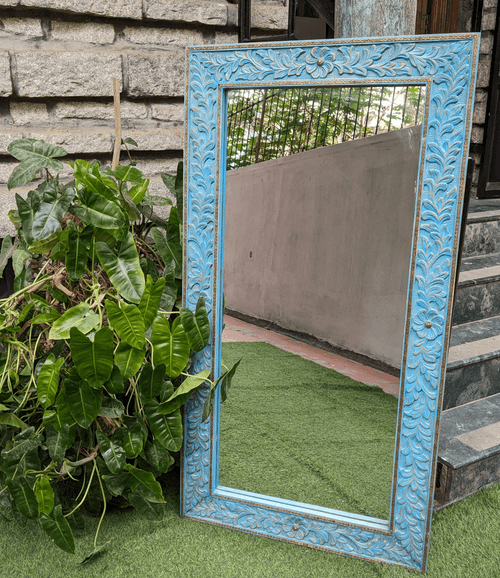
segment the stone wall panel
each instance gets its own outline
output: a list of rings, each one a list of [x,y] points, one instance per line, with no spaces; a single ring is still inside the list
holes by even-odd
[[[67,41],[76,41],[101,44],[109,44],[113,43],[115,35],[114,27],[110,24],[95,22],[89,22],[81,23],[58,21],[52,21],[51,26],[51,38],[56,40]]]
[[[184,105],[180,103],[173,104],[151,104],[151,118],[157,120],[165,121],[182,122],[184,121]]]
[[[279,7],[275,5],[256,4],[251,6],[251,24],[252,28],[258,28],[264,30],[286,30],[288,27],[288,8],[283,6]]]
[[[477,88],[484,88],[489,86],[491,70],[491,58],[480,59],[478,67],[478,71],[476,85]]]
[[[482,30],[491,31],[495,30],[496,18],[496,11],[492,11],[487,13],[483,13],[481,25]]]
[[[481,34],[480,51],[481,54],[492,54],[493,49],[494,37],[493,32],[484,32]]]
[[[184,81],[185,58],[184,54],[164,52],[164,53],[135,55],[133,54],[128,55],[128,95],[133,97],[170,96],[183,96],[185,87]]]
[[[0,54],[0,97],[6,97],[12,95],[12,86],[10,68],[10,57],[8,51],[2,51]]]
[[[89,119],[114,121],[114,107],[112,103],[68,101],[56,103],[53,108],[53,114],[58,119]],[[125,102],[121,102],[121,119],[143,119],[147,118],[147,109],[145,103]]]
[[[31,37],[42,37],[43,33],[40,18],[27,18],[7,17],[5,18],[1,18],[0,21],[3,25],[3,29],[7,32],[10,32],[16,34],[20,34]]]
[[[41,124],[50,122],[46,103],[30,102],[14,102],[16,101],[10,103],[10,111],[13,122],[18,125],[31,124]]]
[[[201,45],[205,43],[202,32],[198,30],[167,28],[144,27],[125,27],[123,35],[125,40],[135,44],[148,45],[175,46],[184,47],[194,45]]]
[[[44,8],[69,12],[80,14],[89,14],[101,16],[120,18],[129,18],[138,20],[142,19],[142,0],[20,0],[20,6]]]
[[[167,129],[169,130],[160,129],[144,131],[140,130],[127,130],[126,136],[134,139],[138,145],[137,149],[133,146],[133,150],[146,150],[155,151],[178,150],[182,150],[184,146],[184,131],[181,127],[180,129]]]
[[[17,129],[10,130],[0,130],[0,155],[7,155],[11,159],[13,158],[7,150],[8,145],[15,140],[21,139],[26,137]]]
[[[85,96],[90,97],[113,96],[113,76],[122,81],[122,62],[121,55],[117,54],[74,52],[19,52],[15,54],[17,73],[17,88],[19,96],[32,98],[49,97],[70,97]]]
[[[148,0],[147,4],[146,17],[150,19],[194,23],[222,26],[227,25],[227,3],[212,2],[200,0]]]

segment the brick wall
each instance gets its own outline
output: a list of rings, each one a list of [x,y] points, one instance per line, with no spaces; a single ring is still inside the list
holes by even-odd
[[[0,0],[0,191],[3,217],[14,205],[14,194],[7,191],[6,182],[16,163],[7,155],[7,145],[16,138],[40,138],[66,148],[72,157],[96,158],[103,162],[110,161],[114,138],[114,120],[112,98],[112,77],[120,78],[122,93],[122,133],[135,139],[139,146],[132,152],[140,167],[152,181],[153,192],[163,192],[159,172],[174,170],[182,155],[184,132],[183,126],[184,46],[237,42],[237,4],[220,0]],[[482,154],[494,29],[498,0],[484,0],[482,19],[482,38],[471,150],[476,162],[474,186],[477,181]],[[253,1],[252,21],[260,34],[280,32],[286,27],[287,10],[282,0]],[[11,225],[0,216],[0,238]],[[464,28],[470,30],[470,19],[465,18]]]
[[[122,106],[122,135],[133,138],[140,146],[132,153],[139,166],[152,181],[153,193],[166,191],[159,176],[162,171],[173,171],[181,158],[184,142],[183,109],[185,46],[237,42],[237,5],[223,1],[176,0],[0,0],[0,190],[3,218],[14,205],[14,192],[25,193],[30,187],[11,192],[6,189],[6,182],[16,163],[7,153],[7,145],[16,138],[41,138],[66,149],[71,156],[110,162],[114,142],[113,77],[120,79]],[[261,33],[275,33],[286,28],[287,12],[282,0],[260,3],[254,0],[253,21]],[[6,219],[0,218],[0,237],[13,230]]]

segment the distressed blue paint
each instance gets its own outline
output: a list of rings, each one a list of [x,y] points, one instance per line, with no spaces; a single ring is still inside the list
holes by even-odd
[[[204,295],[214,327],[213,343],[196,357],[194,371],[213,366],[215,378],[220,369],[222,280],[225,129],[217,133],[225,124],[225,86],[315,85],[338,81],[379,84],[396,81],[411,84],[427,83],[429,101],[423,132],[424,157],[419,170],[421,190],[416,223],[416,239],[410,284],[411,303],[399,423],[395,484],[389,522],[336,512],[283,500],[218,487],[218,402],[211,419],[201,424],[201,411],[208,389],[197,392],[188,403],[185,414],[185,439],[183,457],[183,490],[181,512],[185,516],[265,536],[362,558],[398,564],[424,571],[427,557],[437,439],[436,426],[439,420],[450,300],[456,264],[456,247],[463,188],[477,60],[479,35],[470,34],[448,37],[430,36],[403,39],[343,41],[316,41],[305,44],[283,43],[188,49],[186,124],[187,128],[185,232],[185,304],[194,311],[199,294]],[[221,167],[219,188],[217,184],[217,166]]]

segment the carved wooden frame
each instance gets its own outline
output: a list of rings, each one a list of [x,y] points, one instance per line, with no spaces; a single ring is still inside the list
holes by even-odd
[[[190,398],[184,416],[185,440],[183,449],[181,514],[190,518],[277,539],[365,559],[380,561],[425,571],[429,542],[441,403],[450,330],[459,228],[463,197],[479,43],[479,34],[329,41],[294,42],[187,48],[186,93],[186,135],[184,225],[184,269],[185,305],[194,311],[198,297],[203,294],[211,317],[212,343],[195,358],[194,371],[211,368],[214,380],[219,375],[222,325],[222,261],[224,237],[225,149],[226,89],[240,87],[352,84],[410,84],[427,86],[415,218],[414,237],[405,334],[390,519],[386,521],[218,486],[219,399],[210,418],[201,424],[202,407],[208,392],[208,385]]]

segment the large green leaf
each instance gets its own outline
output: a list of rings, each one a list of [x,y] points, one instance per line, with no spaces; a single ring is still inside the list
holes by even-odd
[[[3,275],[4,269],[7,264],[9,259],[12,255],[12,254],[16,249],[12,242],[12,238],[8,235],[3,238],[1,245],[0,256],[0,279]]]
[[[19,277],[23,273],[25,266],[26,261],[31,257],[30,253],[22,249],[16,249],[12,256],[12,261],[15,278]]]
[[[37,190],[29,192],[26,199],[23,199],[20,195],[16,194],[15,196],[19,217],[21,221],[22,232],[27,244],[30,245],[33,241],[32,226],[35,215],[39,208],[41,203],[41,193]]]
[[[76,422],[83,428],[88,428],[92,422],[96,419],[101,405],[103,396],[102,389],[97,390],[90,387],[86,381],[82,381],[77,384],[69,380],[65,380],[66,400],[68,404],[71,414]]]
[[[137,184],[131,187],[129,191],[129,195],[132,201],[136,204],[140,203],[143,199],[148,189],[150,181],[149,179],[145,179],[142,183]]]
[[[76,192],[72,185],[68,185],[64,187],[58,187],[54,190],[47,190],[44,194],[41,205],[34,218],[32,228],[32,233],[35,241],[41,241],[46,239],[58,230],[61,224],[62,219],[68,210],[75,196]],[[60,195],[57,194],[60,189]]]
[[[22,162],[17,166],[15,167],[8,180],[7,185],[8,189],[13,189],[24,185],[34,180],[37,175],[41,169],[27,162]]]
[[[175,274],[176,278],[182,278],[182,246],[178,240],[174,239],[167,241],[159,229],[152,228],[151,233],[155,242],[157,252],[159,253],[165,264],[173,260],[175,264]]]
[[[150,327],[157,314],[166,280],[163,278],[158,279],[154,286],[152,277],[149,274],[146,279],[146,285],[139,304],[139,309],[144,321],[144,326],[146,330]]]
[[[23,515],[28,518],[32,519],[38,517],[38,503],[35,494],[25,478],[21,477],[15,481],[7,481],[7,485],[18,510]]]
[[[46,143],[42,140],[38,141],[34,139],[20,139],[12,142],[7,149],[11,155],[22,162],[13,172],[8,181],[8,188],[10,189],[21,186],[30,182],[41,168],[45,168],[59,171],[63,169],[63,165],[61,161],[55,160],[55,157],[67,156],[67,152],[62,148]]]
[[[153,358],[155,366],[162,363],[166,365],[166,374],[171,378],[178,377],[185,367],[189,359],[190,349],[186,334],[178,316],[175,320],[171,329],[168,320],[161,317],[154,322],[151,340],[153,347]]]
[[[226,400],[233,378],[238,367],[241,361],[241,358],[233,365],[231,369],[223,374],[220,381],[221,395],[221,402],[224,402]]]
[[[85,270],[90,254],[90,250],[92,238],[94,231],[92,226],[87,226],[81,232],[72,221],[68,221],[67,225],[69,230],[68,243],[68,250],[65,263],[69,278],[73,282],[77,281],[81,276]]]
[[[54,508],[54,519],[43,513],[40,514],[40,521],[43,529],[56,545],[64,551],[73,554],[75,551],[75,545],[72,530],[62,512],[62,505],[60,504]]]
[[[141,350],[132,347],[125,343],[120,343],[115,353],[115,363],[124,379],[127,379],[135,375],[140,368],[144,359],[146,351],[145,348]]]
[[[136,467],[128,463],[125,467],[131,475],[131,487],[133,491],[137,491],[140,487],[140,492],[147,500],[158,503],[163,503],[164,499],[161,486],[156,480],[152,472],[147,472]]]
[[[110,174],[115,177],[119,181],[124,182],[137,183],[141,183],[143,179],[143,174],[140,170],[136,168],[131,165],[118,165]]]
[[[158,408],[158,412],[161,414],[173,413],[176,409],[185,403],[193,391],[201,386],[208,378],[210,374],[210,370],[206,369],[195,375],[191,375],[185,379],[177,389],[166,401],[161,403]]]
[[[142,399],[149,399],[157,397],[160,394],[163,382],[166,372],[166,368],[164,364],[157,365],[154,369],[150,363],[146,363],[143,368],[140,375],[138,385],[140,393]]]
[[[143,446],[143,442],[142,427],[139,421],[135,421],[134,423],[129,425],[125,428],[118,428],[112,438],[114,440],[125,450],[127,458],[131,459],[137,457],[142,450]]]
[[[123,298],[133,303],[139,303],[145,287],[144,275],[141,268],[136,246],[134,240],[133,235],[130,233],[126,241],[119,242],[117,245],[117,255],[106,243],[100,242],[96,242],[96,248],[97,254],[102,265],[114,287]]]
[[[230,370],[223,373],[211,386],[202,411],[202,422],[207,420],[212,411],[214,402],[216,388],[220,383],[221,389],[221,403],[226,400],[232,379],[241,361],[241,359],[233,365],[233,366]]]
[[[125,470],[126,471],[121,471],[117,474],[104,474],[102,477],[106,485],[106,487],[113,496],[118,496],[122,495],[124,490],[130,483],[130,476],[129,472]]]
[[[63,232],[57,233],[58,242],[51,251],[50,256],[52,260],[60,260],[65,258],[69,250],[69,230],[64,228]]]
[[[5,424],[3,425],[8,425],[19,428],[23,430],[29,426],[14,414],[0,414],[0,425]]]
[[[94,336],[93,340],[88,339],[78,328],[74,327],[70,331],[70,346],[72,358],[78,373],[82,379],[86,380],[91,387],[96,388],[101,388],[104,383],[110,378],[113,368],[113,354],[114,346],[112,330],[108,327],[102,327]]]
[[[148,463],[160,472],[165,473],[169,470],[171,465],[174,463],[174,459],[168,451],[156,439],[152,442],[148,441],[145,448],[145,453]]]
[[[38,512],[49,516],[54,506],[54,492],[51,485],[48,477],[44,476],[38,478],[34,490],[36,499],[38,503]]]
[[[176,205],[180,220],[182,223],[183,213],[183,163],[184,162],[180,161],[177,166],[177,172],[175,176],[166,174],[167,173],[161,173],[162,179],[165,185],[172,193],[176,199]]]
[[[79,197],[81,204],[71,206],[70,212],[87,224],[113,232],[111,233],[119,239],[125,239],[127,235],[129,221],[127,216],[123,212],[114,202],[101,195],[86,189],[79,192]]]
[[[145,328],[143,316],[139,308],[135,305],[123,303],[119,305],[110,300],[106,300],[105,304],[108,320],[110,324],[116,332],[122,341],[133,347],[140,349],[144,348],[145,344]]]
[[[160,301],[160,308],[166,312],[171,312],[175,303],[176,303],[178,295],[178,285],[174,275],[175,265],[172,260],[169,264],[166,264],[163,276],[165,279],[165,283]]]
[[[60,429],[56,429],[51,422],[46,424],[46,443],[51,459],[59,463],[60,463],[64,460],[66,450],[71,446],[72,441],[72,437],[70,434],[70,426],[66,423],[61,425]]]
[[[168,220],[168,224],[166,230],[166,238],[169,243],[174,242],[182,246],[182,224],[176,207],[173,207],[170,212]]]
[[[161,503],[155,503],[148,500],[137,491],[128,493],[127,499],[138,512],[149,521],[162,521],[165,516],[165,506]]]
[[[104,397],[98,415],[102,417],[114,418],[118,418],[125,413],[125,408],[123,404],[120,400],[107,397]]]
[[[40,434],[36,436],[28,439],[25,439],[16,443],[10,448],[6,448],[1,451],[1,455],[2,459],[6,462],[12,462],[18,460],[25,454],[39,447],[42,443],[42,438]]]
[[[58,230],[47,238],[41,241],[34,241],[28,248],[31,253],[42,255],[48,253],[59,243],[59,237],[60,233]]]
[[[77,184],[82,186],[82,187],[100,195],[115,203],[119,207],[119,200],[113,188],[109,186],[109,179],[108,179],[99,173],[99,169],[97,165],[89,165],[90,170],[84,171],[83,170],[75,172],[75,176],[77,180]],[[111,183],[115,184],[112,180]]]
[[[120,372],[119,368],[114,364],[111,375],[108,381],[104,385],[109,394],[119,394],[124,392],[124,381],[123,377]]]
[[[64,358],[60,358],[56,360],[53,354],[50,354],[43,364],[37,379],[37,396],[43,408],[46,408],[54,403],[59,383],[59,375],[60,369],[64,362]]]
[[[200,296],[194,313],[188,309],[183,307],[180,308],[180,316],[183,327],[184,327],[189,344],[194,353],[201,351],[209,342],[210,338],[210,324],[207,312],[205,306],[205,302],[203,296]]]
[[[26,478],[29,484],[33,485],[36,481],[35,474],[28,473],[28,471],[32,472],[41,470],[41,465],[38,453],[38,448],[33,450],[22,455],[21,458],[6,465],[6,461],[2,466],[2,470],[6,473],[6,479],[18,480],[24,477]]]
[[[124,448],[119,445],[116,441],[109,438],[103,433],[97,430],[96,435],[97,441],[99,445],[100,451],[108,468],[112,474],[119,473],[125,467],[126,461],[126,454]]]
[[[146,258],[140,258],[141,269],[146,277],[148,275],[152,277],[153,283],[157,281],[159,277],[158,266],[148,257]],[[146,289],[147,287],[147,279],[146,281]],[[144,296],[144,293],[142,298],[141,296],[141,301]]]
[[[8,152],[16,159],[22,161],[27,161],[33,164],[39,163],[36,165],[41,168],[46,168],[57,171],[62,170],[63,166],[62,161],[53,160],[57,157],[62,157],[68,155],[67,151],[60,147],[47,143],[42,140],[30,139],[21,139],[11,142],[7,148]]]
[[[57,425],[54,424],[54,420],[52,423],[58,429],[59,424],[66,424],[70,425],[74,423],[74,419],[71,413],[69,405],[66,394],[66,388],[64,384],[63,384],[57,397],[55,405],[56,409],[57,417]]]
[[[58,319],[54,323],[49,333],[49,339],[53,340],[64,339],[68,339],[70,336],[70,332],[73,327],[77,327],[81,332],[85,334],[98,326],[100,321],[99,315],[90,310],[89,305],[85,303],[81,303],[69,309]]]
[[[176,452],[181,449],[183,438],[183,433],[182,420],[180,410],[176,410],[174,413],[167,415],[161,415],[158,411],[159,404],[155,399],[144,400],[144,408],[146,417],[153,435],[163,447],[170,451]]]

